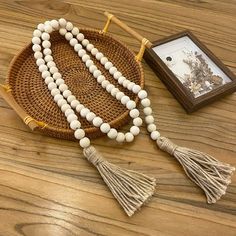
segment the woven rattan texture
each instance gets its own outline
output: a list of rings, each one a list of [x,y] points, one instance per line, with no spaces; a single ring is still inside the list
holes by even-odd
[[[12,89],[12,94],[17,102],[30,116],[39,121],[44,121],[47,125],[44,129],[37,128],[42,132],[48,135],[60,138],[70,139],[74,139],[73,132],[70,128],[64,115],[53,99],[39,72],[34,58],[31,43],[21,51],[21,52],[12,62],[8,76],[8,82]],[[119,102],[109,94],[97,83],[75,51],[63,37],[55,31],[51,36],[52,49],[54,60],[67,85],[72,92],[79,100],[83,104],[96,114],[100,116],[105,122],[109,122],[111,126],[117,128],[129,121],[128,110]],[[108,57],[111,62],[120,70],[125,77],[143,87],[144,81],[142,68],[140,63],[135,61],[134,53],[127,48],[124,44],[116,40],[112,36],[100,34],[98,31],[85,29],[81,31],[90,42]],[[120,90],[124,92],[137,102],[137,96],[120,86],[96,59],[90,54],[95,64],[102,72],[108,80],[117,86]],[[83,118],[78,115],[87,136],[92,138],[102,135],[98,128],[94,127]]]

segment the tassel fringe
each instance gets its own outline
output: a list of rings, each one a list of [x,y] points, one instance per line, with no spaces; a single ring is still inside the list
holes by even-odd
[[[157,144],[161,150],[165,151],[172,155],[179,161],[188,177],[196,184],[201,188],[202,188],[205,193],[207,198],[207,202],[210,204],[214,203],[222,197],[226,192],[227,187],[231,182],[231,176],[235,168],[227,164],[221,162],[209,155],[195,150],[184,147],[180,147],[175,144],[165,137],[161,137],[157,140]]]
[[[127,214],[128,216],[132,216],[136,210],[138,210],[144,203],[148,201],[153,194],[155,190],[156,183],[156,179],[140,173],[134,171],[123,169],[115,165],[110,163],[103,158],[100,153],[96,151],[96,149],[92,146],[88,146],[90,147],[84,149],[84,155],[88,160],[90,162],[97,168],[102,177],[104,181],[110,189],[115,198],[116,198]]]

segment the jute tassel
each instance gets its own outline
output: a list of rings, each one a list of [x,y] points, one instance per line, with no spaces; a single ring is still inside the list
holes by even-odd
[[[128,216],[132,216],[136,210],[138,210],[153,194],[155,189],[156,183],[155,178],[150,177],[140,173],[134,171],[123,169],[115,165],[110,163],[103,158],[100,153],[96,151],[96,149],[92,146],[88,146],[90,147],[84,149],[84,155],[88,160],[90,162],[97,168],[103,179],[110,189],[115,198],[116,198],[127,214]]]
[[[232,172],[236,169],[228,164],[226,164],[221,162],[217,160],[211,156],[206,154],[189,148],[181,147],[176,145],[167,138],[161,137],[156,141],[159,148],[167,152],[175,157],[179,161],[188,177],[201,188],[202,188],[205,193],[207,198],[207,202],[210,204],[214,203],[221,198],[221,196],[225,194],[228,185],[231,181]]]

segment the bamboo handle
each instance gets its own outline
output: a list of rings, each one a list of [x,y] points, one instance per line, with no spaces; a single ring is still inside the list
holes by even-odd
[[[19,105],[15,100],[11,93],[11,90],[9,86],[7,85],[1,85],[0,83],[0,94],[2,97],[13,109],[30,128],[32,130],[33,130],[38,127],[45,127],[45,124],[42,122],[37,121],[35,120],[26,113]]]
[[[111,21],[115,23],[124,30],[135,38],[142,43],[141,44],[141,45],[139,53],[136,56],[136,58],[139,62],[142,59],[145,48],[150,48],[152,47],[152,43],[147,39],[145,38],[141,35],[132,29],[128,26],[113,15],[108,12],[104,12],[104,15],[107,16],[108,19],[104,28],[102,31],[104,33],[106,33],[108,31],[108,27],[109,27]]]

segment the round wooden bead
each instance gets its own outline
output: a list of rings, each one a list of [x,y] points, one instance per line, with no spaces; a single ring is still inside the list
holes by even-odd
[[[111,128],[109,132],[108,131],[107,136],[111,139],[115,139],[116,138],[118,133],[116,129],[112,128]]]
[[[86,54],[82,56],[82,61],[85,62],[90,59],[90,56]]]
[[[38,66],[39,66],[46,63],[45,62],[42,58],[40,58],[36,60],[37,67]]]
[[[66,40],[70,41],[73,37],[73,35],[69,32],[68,31],[65,35]]]
[[[93,72],[93,76],[96,78],[101,75],[101,71],[100,70],[96,70]]]
[[[82,129],[77,129],[74,133],[75,138],[80,140],[81,139],[85,136],[85,131]]]
[[[60,28],[59,32],[60,34],[60,35],[64,36],[67,32],[68,31],[64,28]]]
[[[61,99],[63,99],[63,96],[60,94],[58,94],[54,96],[54,101],[57,102]]]
[[[70,40],[70,45],[74,47],[78,42],[77,39],[73,38],[71,39]]]
[[[74,111],[70,108],[66,110],[65,113],[66,118],[68,115],[73,113],[74,115]]]
[[[53,61],[49,61],[48,63],[47,61],[47,66],[50,68],[56,66],[55,62]],[[49,49],[48,49],[48,50],[52,51]],[[44,50],[46,50],[45,48]],[[48,55],[50,55],[49,53]]]
[[[51,25],[50,24],[46,24],[44,28],[45,32],[50,33],[54,30],[53,29]]]
[[[100,60],[101,64],[104,65],[106,65],[104,64],[108,62],[108,60],[106,57],[102,57]]]
[[[49,69],[50,73],[54,74],[54,73],[58,72],[58,68],[56,67],[52,67]]]
[[[40,44],[41,42],[40,38],[38,37],[33,37],[32,39],[32,43],[35,44]]]
[[[94,123],[92,124],[96,127],[100,127],[103,122],[103,120],[99,117],[95,117],[92,122]]]
[[[37,29],[33,31],[33,37],[39,37],[40,38],[42,34],[43,33],[39,30]]]
[[[141,90],[141,87],[140,86],[135,84],[132,89],[132,92],[136,94],[140,92],[139,91]]]
[[[73,120],[77,120],[78,119],[76,115],[75,114],[71,114],[67,116],[67,120],[70,124]],[[64,105],[64,104],[63,103],[63,105]]]
[[[100,127],[101,132],[106,133],[108,133],[110,130],[110,125],[107,123],[103,123]]]
[[[127,86],[128,90],[132,90],[135,84],[136,83],[130,82]]]
[[[56,88],[55,88],[51,90],[51,95],[54,96],[58,94],[60,94],[60,90]]]
[[[116,87],[112,84],[109,84],[106,86],[106,90],[109,94],[113,88],[114,88]]]
[[[137,136],[140,132],[140,131],[139,127],[135,126],[133,126],[130,128],[130,132],[135,136]]]
[[[55,29],[58,29],[59,25],[58,21],[54,19],[50,21],[50,25]]]
[[[64,84],[64,80],[60,78],[58,79],[56,79],[55,83],[59,86],[62,84]]]
[[[117,68],[113,66],[113,68],[112,66],[109,70],[109,72],[112,76],[117,70]]]
[[[69,104],[63,104],[61,107],[61,111],[64,112],[71,107],[70,106]]]
[[[77,35],[79,34],[79,29],[76,27],[74,27],[71,32],[72,34],[76,36]]]
[[[82,117],[86,117],[86,115],[91,111],[87,108],[83,108],[82,110],[81,108],[80,114]]]
[[[43,54],[41,52],[37,51],[34,53],[34,58],[37,59],[44,57],[43,56]]]
[[[136,103],[134,101],[130,100],[131,101],[128,101],[126,105],[127,109],[131,110],[136,107]]]
[[[96,69],[97,71],[97,67],[96,66],[92,64],[89,68],[90,73],[93,73]]]
[[[49,71],[46,71],[42,72],[42,76],[45,80],[45,78],[50,76],[50,72]]]
[[[77,38],[80,42],[81,41],[84,39],[84,35],[81,33],[80,32],[77,36]]]
[[[49,76],[45,78],[45,82],[47,85],[51,82],[54,82],[54,79],[51,77]]]
[[[59,90],[63,92],[66,90],[68,90],[68,86],[66,84],[62,84],[59,86]]]
[[[82,44],[85,48],[89,43],[90,42],[86,39],[83,39],[85,40],[82,40]]]
[[[125,138],[125,135],[123,133],[119,132],[118,133],[116,139],[116,141],[120,143],[123,142],[124,142]]]
[[[49,33],[45,32],[43,34],[42,32],[41,38],[44,40],[49,40],[50,38],[50,37]]]
[[[50,41],[46,40],[42,42],[42,46],[45,48],[50,48],[51,46],[51,45]]]
[[[145,121],[147,124],[151,124],[154,123],[154,117],[151,115],[145,117]]]
[[[90,53],[91,51],[94,47],[94,45],[89,43],[86,47],[86,48]]]
[[[101,84],[103,88],[105,88],[111,83],[107,80],[104,80]]]
[[[85,64],[88,69],[91,65],[93,65],[93,61],[91,60],[87,60]]]
[[[91,51],[91,54],[95,56],[96,56],[97,52],[98,54],[98,49],[94,47]]]
[[[86,137],[85,137],[81,139],[79,143],[82,148],[86,148],[90,146],[90,140]]]
[[[77,52],[82,49],[82,48],[81,44],[78,43],[74,45],[74,50]]]
[[[67,31],[71,31],[73,28],[73,24],[71,22],[67,22],[65,27]]]
[[[96,114],[92,112],[88,112],[90,113],[86,114],[86,117],[87,121],[91,122],[96,116]]]
[[[119,91],[119,89],[117,88],[113,88],[111,91],[111,95],[114,97],[116,97],[116,95]]]
[[[150,132],[156,131],[156,125],[152,123],[147,126],[147,130]]]
[[[135,118],[139,117],[139,113],[140,114],[138,109],[135,108],[135,109],[130,110],[129,114],[131,118]]]
[[[70,90],[66,90],[62,92],[64,93],[63,94],[64,98],[68,98],[72,93]]]
[[[97,77],[97,82],[101,84],[105,79],[106,78],[102,75],[101,75]]]
[[[104,66],[106,70],[108,70],[114,65],[112,63],[108,61],[109,62],[106,62]]]
[[[81,123],[77,120],[73,120],[70,124],[70,128],[74,130],[75,130],[81,127]]]
[[[145,107],[149,107],[150,105],[151,104],[149,99],[147,98],[145,98],[141,100],[141,104]]]
[[[140,126],[142,125],[142,119],[139,117],[138,117],[134,119],[133,122],[134,125],[139,127]]]
[[[65,27],[67,22],[64,18],[60,18],[58,21],[60,26],[63,27]]]
[[[50,82],[48,85],[48,88],[51,92],[52,89],[57,88],[57,86],[54,82]]]
[[[76,108],[77,113],[78,112],[77,107],[78,105],[82,105],[83,104],[79,104],[81,103],[77,100],[73,100],[73,102],[72,100],[70,104],[72,108]],[[83,107],[84,107],[85,106],[83,106]]]
[[[65,104],[67,103],[65,99],[63,98],[64,99],[59,99],[57,103],[59,107],[60,107]]]
[[[52,77],[57,80],[58,79],[60,79],[62,77],[60,73],[59,72],[55,72],[57,73],[54,73]]]
[[[122,76],[118,78],[118,82],[121,86],[123,83],[123,82],[127,79],[123,76]]]
[[[44,59],[46,62],[53,61],[53,57],[50,55],[46,55],[44,58]]]
[[[40,23],[39,25],[38,23],[37,29],[41,31],[44,31],[44,24]]]
[[[37,44],[34,44],[32,47],[32,49],[34,52],[39,51],[41,51],[41,46]]]
[[[43,64],[39,66],[39,71],[41,72],[49,70],[48,69],[48,67],[44,64]]]
[[[73,95],[69,95],[67,98],[68,103],[70,103],[75,100],[76,100],[76,97]]]
[[[130,82],[130,80],[126,79],[125,79],[122,84],[124,88],[126,88]]]
[[[156,140],[160,137],[160,133],[157,131],[153,131],[151,134],[151,138],[154,140]]]
[[[119,71],[116,71],[113,75],[114,79],[118,80],[122,75]]]
[[[132,133],[128,132],[125,134],[125,138],[126,142],[132,142],[134,139],[134,135]]]
[[[118,92],[116,95],[116,99],[119,100],[121,100],[123,96],[124,96],[126,95],[122,92]]]
[[[125,97],[124,95],[121,99],[121,103],[124,105],[126,105],[129,100],[130,102],[130,98],[129,97],[125,95]]]
[[[149,107],[145,107],[143,110],[145,115],[147,116],[152,114],[152,109]]]
[[[138,97],[141,99],[143,99],[147,97],[147,92],[144,90],[140,90],[138,93]]]
[[[104,55],[100,52],[98,52],[95,57],[96,57],[97,60],[101,60],[102,57],[103,59]]]
[[[81,104],[77,104],[76,108],[75,108],[78,113],[80,113],[80,111],[85,107]]]

